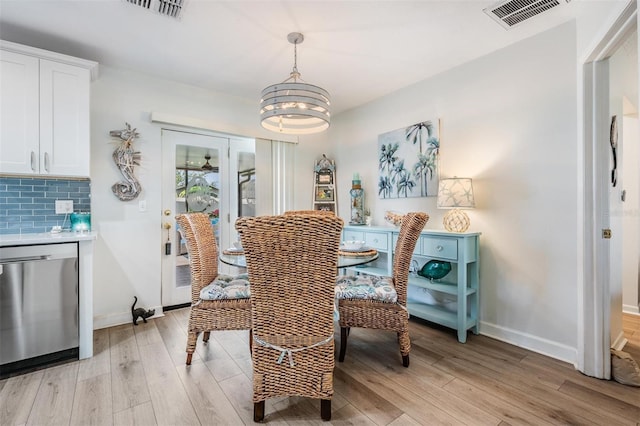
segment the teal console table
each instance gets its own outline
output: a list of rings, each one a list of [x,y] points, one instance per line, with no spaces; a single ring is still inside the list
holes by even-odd
[[[412,263],[418,267],[409,274],[409,284],[407,305],[410,315],[457,330],[458,341],[465,344],[468,330],[478,335],[479,287],[479,232],[454,233],[442,230],[424,230],[417,241]],[[365,274],[392,276],[393,254],[400,228],[376,226],[345,226],[342,239],[365,241],[367,246],[377,249],[380,255],[377,263],[353,268],[352,271]],[[426,262],[433,259],[451,262],[452,270],[440,280],[431,280],[416,274]]]

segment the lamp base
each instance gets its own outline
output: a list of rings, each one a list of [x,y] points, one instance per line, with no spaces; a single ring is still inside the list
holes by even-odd
[[[445,229],[451,232],[456,232],[460,233],[464,232],[469,228],[470,224],[470,220],[467,214],[461,210],[457,209],[452,209],[444,216],[443,220],[443,224]]]

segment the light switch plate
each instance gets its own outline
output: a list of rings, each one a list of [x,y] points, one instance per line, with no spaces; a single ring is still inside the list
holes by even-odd
[[[73,200],[56,200],[55,203],[55,213],[58,214],[68,214],[73,212]]]

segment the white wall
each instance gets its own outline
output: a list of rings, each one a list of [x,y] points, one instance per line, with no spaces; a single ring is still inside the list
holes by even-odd
[[[622,239],[621,252],[611,254],[619,266],[621,286],[616,287],[621,294],[615,294],[612,307],[612,314],[616,308],[619,314],[621,303],[623,311],[638,314],[638,301],[640,254],[640,222],[639,218],[640,196],[640,142],[638,118],[638,33],[636,29],[610,59],[610,90],[612,114],[617,112],[620,127],[619,136],[618,163],[620,168],[620,184],[613,191],[614,204],[611,209],[612,218],[621,229],[617,236]],[[626,199],[623,203],[620,198],[622,190],[626,191]],[[621,317],[616,324],[622,332]]]
[[[274,135],[260,128],[258,116],[258,99],[249,101],[139,74],[102,66],[100,77],[92,83],[91,126],[92,227],[100,234],[95,246],[94,301],[94,328],[100,328],[130,321],[130,308],[134,294],[139,298],[139,306],[153,307],[160,311],[161,259],[163,255],[163,232],[161,228],[161,125],[150,122],[150,112],[160,112],[202,121],[213,129],[242,136],[270,138]],[[116,146],[108,131],[124,128],[126,122],[130,123],[142,136],[134,142],[134,147],[141,152],[141,165],[135,168],[135,174],[142,186],[142,193],[135,201],[122,202],[112,194],[111,185],[123,179],[111,156]],[[313,164],[326,147],[326,135],[301,140],[297,154],[296,174],[302,178],[296,180],[299,208],[310,208]],[[138,200],[146,200],[147,212],[139,212]]]
[[[569,23],[409,87],[336,118],[329,133],[332,140],[350,142],[339,145],[337,159],[341,168],[360,173],[375,223],[382,223],[384,210],[425,211],[431,216],[426,228],[442,229],[442,212],[435,208],[435,198],[416,198],[404,200],[382,200],[377,198],[377,138],[379,134],[431,118],[441,118],[441,177],[462,176],[473,177],[477,208],[469,213],[472,230],[481,231],[481,332],[573,362],[577,327],[577,255],[575,246],[577,205],[576,106],[576,23]],[[345,218],[347,194],[343,191],[340,195],[340,214]]]
[[[610,291],[610,326],[612,347],[619,349],[625,343],[622,320],[622,310],[638,313],[638,280],[639,252],[638,215],[637,210],[639,189],[638,170],[640,163],[638,156],[638,129],[637,112],[638,90],[638,71],[637,32],[633,32],[609,59],[610,77],[610,115],[617,115],[618,131],[618,146],[617,151],[618,181],[616,187],[609,185],[610,203],[610,225],[612,232],[610,266],[611,270]],[[627,193],[625,202],[621,200],[623,190]]]
[[[624,150],[622,159],[624,171],[624,178],[626,193],[626,201],[622,209],[624,234],[623,239],[622,262],[622,312],[640,314],[640,141],[639,122],[637,114],[633,117],[623,117],[623,135]]]

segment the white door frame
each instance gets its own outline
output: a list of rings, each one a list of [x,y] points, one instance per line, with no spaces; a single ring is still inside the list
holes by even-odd
[[[609,278],[610,274],[609,241],[602,238],[602,230],[609,227],[609,204],[608,179],[609,175],[608,160],[608,145],[610,127],[609,106],[609,68],[607,60],[617,49],[637,23],[636,2],[632,1],[621,13],[585,62],[582,72],[583,82],[583,146],[581,147],[583,167],[582,182],[578,183],[582,190],[581,199],[583,220],[579,221],[578,235],[582,235],[582,241],[578,240],[578,250],[582,252],[582,261],[578,273],[582,278],[582,285],[578,285],[578,316],[577,369],[587,375],[604,379],[610,379],[610,295]]]

